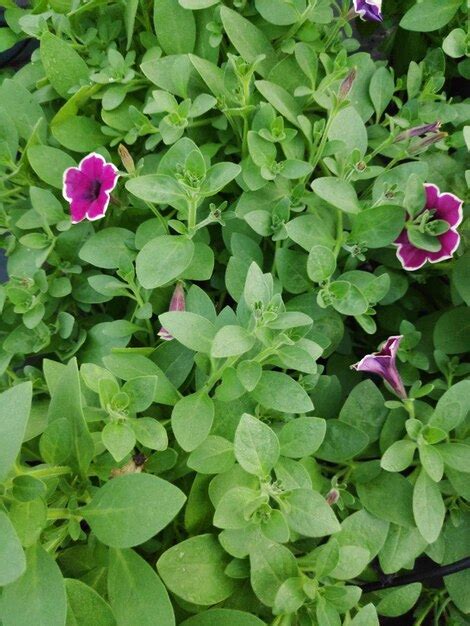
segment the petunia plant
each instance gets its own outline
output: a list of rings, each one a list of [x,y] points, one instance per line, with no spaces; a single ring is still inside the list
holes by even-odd
[[[463,87],[470,74],[464,0],[166,0],[5,2],[0,46],[34,39],[36,47],[26,66],[0,69],[0,223],[6,280],[0,287],[0,616],[1,626],[156,626],[350,626],[467,624],[469,613],[470,392],[468,163],[470,106]]]

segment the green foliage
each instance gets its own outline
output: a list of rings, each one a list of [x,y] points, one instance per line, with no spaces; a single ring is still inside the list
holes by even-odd
[[[366,593],[364,584],[410,573],[421,556],[443,565],[468,557],[470,446],[469,240],[468,199],[469,102],[458,87],[470,74],[464,0],[410,0],[383,3],[383,23],[362,23],[347,0],[150,0],[36,1],[21,7],[7,0],[0,35],[0,51],[33,37],[39,44],[29,64],[0,70],[0,226],[8,279],[0,287],[0,623],[9,626],[374,626],[389,617],[424,623],[465,624],[470,611],[468,570],[446,577],[441,589],[422,582]],[[76,171],[92,151],[114,166],[118,175],[114,188]],[[85,205],[90,213],[78,224],[69,218]]]

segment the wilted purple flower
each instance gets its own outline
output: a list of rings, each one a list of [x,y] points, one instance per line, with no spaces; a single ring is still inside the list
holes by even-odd
[[[463,201],[453,194],[449,193],[441,193],[438,187],[433,184],[425,184],[426,200],[425,208],[415,217],[408,219],[406,226],[395,242],[397,246],[397,256],[404,269],[411,271],[420,269],[427,261],[434,263],[451,258],[458,247],[460,242],[460,236],[457,229],[463,218]]]
[[[357,371],[368,372],[376,374],[382,377],[389,385],[395,394],[402,399],[406,399],[407,395],[402,381],[396,365],[396,357],[399,346],[403,336],[391,336],[385,343],[379,352],[367,355],[359,362],[351,366]]]
[[[86,219],[93,221],[103,217],[106,212],[109,203],[111,191],[115,188],[118,177],[118,170],[113,164],[107,163],[101,155],[96,153],[91,153],[82,160],[77,167],[70,167],[63,174],[63,196],[70,203],[71,221],[75,224]]]
[[[361,17],[361,19],[370,21],[381,22],[383,18],[381,13],[382,5],[382,0],[353,0],[354,8],[355,12]]]
[[[172,296],[169,307],[169,311],[185,311],[185,294],[184,289],[182,283],[177,283]],[[163,326],[158,333],[158,335],[162,340],[169,341],[173,339],[173,337]]]
[[[441,126],[441,121],[436,121],[436,122],[424,125],[416,126],[401,132],[397,136],[394,141],[396,143],[414,137],[419,137],[425,135],[429,133],[437,133]]]

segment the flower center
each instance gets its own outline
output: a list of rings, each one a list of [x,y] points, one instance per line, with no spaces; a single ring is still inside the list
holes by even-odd
[[[99,197],[101,189],[101,181],[97,180],[93,180],[90,184],[85,196],[87,200],[91,201],[95,201]]]

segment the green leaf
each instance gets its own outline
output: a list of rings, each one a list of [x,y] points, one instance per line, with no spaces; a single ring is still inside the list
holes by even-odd
[[[461,0],[446,0],[446,3],[439,0],[425,0],[421,3],[417,3],[408,10],[400,21],[400,26],[406,30],[421,32],[430,32],[441,28],[450,22],[461,5]]]
[[[333,252],[327,247],[317,245],[319,246],[313,246],[309,254],[307,262],[307,271],[308,275],[312,281],[320,283],[328,279],[336,270],[336,258]]]
[[[374,106],[377,117],[378,119],[383,114],[393,97],[395,86],[393,78],[389,70],[385,67],[381,67],[376,70],[371,79],[369,86],[369,92],[371,100]]]
[[[465,353],[470,351],[470,318],[467,307],[461,306],[450,310],[442,314],[437,321],[434,327],[434,344],[437,349],[451,355]]]
[[[150,417],[143,417],[138,419],[132,420],[131,424],[137,440],[144,446],[154,450],[163,451],[168,447],[168,436],[164,426],[154,418]]]
[[[116,621],[110,607],[96,591],[91,587],[79,580],[73,579],[65,579],[68,606],[66,626],[88,626],[91,624],[98,626],[116,626]]]
[[[265,626],[265,622],[262,621],[257,617],[251,614],[243,612],[239,610],[229,609],[212,609],[193,616],[181,623],[181,626]]]
[[[77,115],[61,120],[51,125],[51,131],[53,136],[61,145],[70,150],[81,153],[87,153],[95,150],[107,142],[106,136],[102,133],[100,125],[94,118]]]
[[[235,435],[234,449],[236,458],[245,471],[249,473],[264,477],[268,475],[278,460],[280,452],[279,440],[273,430],[258,419],[247,414],[244,414],[241,419],[237,428]]]
[[[163,327],[168,330],[175,339],[188,348],[192,350],[209,354],[211,350],[212,342],[216,332],[214,324],[202,316],[189,312],[179,312],[176,311],[164,313],[158,317]]]
[[[137,255],[136,264],[136,271],[139,282],[145,289],[153,289],[161,286],[173,281],[181,275],[190,265],[194,254],[194,243],[190,240],[184,237],[166,235],[150,240]]]
[[[166,589],[154,569],[140,556],[132,550],[120,550],[112,549],[110,553],[110,559],[108,577],[108,592],[111,606],[118,626],[128,626],[133,623],[137,623],[141,626],[154,626],[157,615],[159,626],[175,626],[175,620],[173,608]]]
[[[213,422],[215,411],[214,404],[210,397],[204,392],[198,392],[184,397],[174,406],[171,418],[171,423],[174,434],[180,446],[185,450],[189,452],[196,449],[209,435]]]
[[[61,572],[53,557],[46,552],[41,545],[37,544],[26,551],[27,568],[24,574],[14,582],[4,588],[2,596],[2,621],[4,626],[65,626],[67,609],[65,586]]]
[[[0,457],[0,483],[5,479],[15,462],[16,458],[20,451],[27,425],[31,408],[32,394],[32,386],[30,382],[25,382],[18,385],[14,386],[0,394],[0,438],[2,450]]]
[[[136,16],[139,5],[139,0],[130,0],[125,4],[124,21],[126,29],[127,43],[126,48],[128,51],[131,46],[135,23]]]
[[[153,402],[156,394],[156,390],[158,382],[158,376],[154,375],[150,375],[146,376],[139,376],[131,379],[124,384],[121,391],[125,393],[130,397],[130,404],[131,410],[139,413],[145,411]]]
[[[164,552],[157,562],[157,569],[165,584],[171,591],[184,600],[193,604],[208,606],[221,602],[230,596],[235,589],[235,582],[225,574],[225,569],[229,562],[229,558],[220,545],[215,536],[208,534],[204,534],[183,541]]]
[[[430,445],[426,443],[419,443],[419,456],[423,468],[433,481],[438,482],[442,479],[444,471],[444,462],[442,457],[436,446]]]
[[[289,376],[280,372],[272,371],[263,371],[261,378],[258,384],[251,394],[254,399],[268,409],[272,409],[284,412],[303,413],[313,410],[313,405],[311,399],[301,385]]]
[[[358,611],[350,623],[350,626],[380,626],[375,606],[371,603],[366,605]]]
[[[288,523],[291,528],[302,535],[308,537],[323,537],[334,533],[340,531],[340,525],[335,515],[323,496],[317,492],[306,489],[297,489],[290,492],[285,499],[287,506],[284,512]]]
[[[48,184],[61,190],[63,186],[63,176],[66,169],[72,167],[76,166],[75,160],[68,154],[56,148],[43,145],[31,145],[27,152],[28,160],[32,168],[39,178]]]
[[[363,244],[369,248],[382,248],[394,242],[403,229],[405,221],[405,212],[403,208],[395,205],[381,205],[376,207],[364,210],[355,217],[351,237],[356,241]]]
[[[132,178],[126,182],[126,189],[135,196],[147,202],[151,202],[159,204],[168,204],[176,208],[186,207],[186,201],[182,188],[175,179],[168,175],[154,174],[149,174]]]
[[[413,460],[416,448],[417,447],[415,442],[410,440],[401,440],[393,443],[385,452],[381,460],[381,467],[387,471],[392,472],[402,472],[410,466]]]
[[[94,455],[94,445],[85,420],[82,407],[80,378],[76,360],[72,359],[66,366],[60,365],[56,382],[52,389],[47,373],[57,364],[47,359],[44,363],[44,369],[51,394],[51,400],[48,413],[48,420],[49,424],[66,417],[70,425],[72,433],[71,446],[66,455],[64,461],[83,475],[85,474]]]
[[[329,130],[328,137],[330,141],[336,140],[343,143],[347,153],[351,154],[354,150],[358,150],[361,157],[367,152],[368,140],[366,128],[359,114],[354,107],[350,106],[341,110],[334,118]],[[347,128],[347,133],[344,132]]]
[[[370,442],[376,441],[379,437],[388,412],[384,404],[384,398],[378,387],[370,380],[364,380],[358,384],[350,391],[346,400],[340,412],[339,419],[359,429],[368,436]]]
[[[349,183],[338,178],[328,177],[322,177],[314,180],[311,185],[313,191],[323,200],[329,204],[347,213],[351,213],[356,214],[360,212],[360,207],[357,195],[353,186]]]
[[[287,580],[281,585],[277,592],[274,603],[273,612],[275,615],[284,614],[288,615],[296,612],[304,603],[307,597],[303,590],[304,580],[300,577],[295,577]]]
[[[272,82],[265,80],[255,81],[255,85],[258,90],[271,105],[289,121],[295,126],[298,126],[297,118],[302,112],[302,111],[297,101],[281,86]]]
[[[460,472],[466,473],[470,473],[470,445],[463,443],[444,443],[435,446],[437,450],[444,460],[445,465]]]
[[[80,510],[98,539],[107,545],[118,548],[126,548],[141,544],[149,539],[159,532],[172,521],[182,507],[186,499],[185,495],[175,486],[151,474],[134,474],[116,477],[96,491],[90,503]]]
[[[430,426],[436,427],[448,432],[454,429],[464,420],[468,412],[468,399],[470,396],[470,380],[462,380],[454,385],[441,396],[429,421]],[[456,332],[455,326],[452,331],[452,334]]]
[[[230,40],[242,58],[248,63],[253,63],[261,54],[266,57],[263,61],[258,63],[257,68],[262,75],[266,75],[272,67],[276,61],[276,58],[274,50],[265,34],[252,23],[237,12],[225,6],[223,6],[220,12],[223,26]]]
[[[207,437],[201,445],[190,454],[187,461],[188,467],[202,474],[215,474],[222,473],[229,470],[233,466],[235,459],[233,448],[233,444],[225,438],[216,435]]]
[[[300,418],[288,421],[283,427],[279,434],[280,450],[282,455],[292,458],[300,458],[309,456],[315,453],[323,442],[326,431],[326,420],[315,417],[298,417]]]
[[[247,391],[251,391],[255,388],[259,381],[261,377],[262,373],[262,366],[256,361],[242,361],[237,368],[237,374],[238,378]]]
[[[467,253],[455,261],[453,266],[452,279],[454,285],[459,294],[468,306],[470,306],[470,253]]]
[[[422,587],[422,583],[413,583],[399,588],[380,592],[380,601],[377,605],[377,612],[381,615],[388,617],[397,617],[406,613],[411,610],[418,600],[421,593]]]
[[[114,269],[119,268],[123,260],[133,261],[135,254],[132,250],[134,239],[133,233],[127,229],[115,227],[109,227],[94,234],[88,239],[79,251],[79,257],[87,263],[105,269]]]
[[[369,551],[364,547],[352,545],[341,545],[339,549],[339,557],[338,562],[335,567],[330,573],[331,577],[340,580],[350,580],[358,577],[365,568],[371,559]]]
[[[47,32],[42,35],[40,42],[40,49],[41,59],[47,78],[59,95],[66,99],[69,97],[71,88],[79,85],[81,81],[89,82],[89,72],[87,64],[73,48],[65,41],[49,32]]]
[[[26,568],[26,559],[20,542],[14,527],[4,511],[0,509],[0,561],[2,564],[0,571],[0,586],[8,585],[18,579],[24,572]]]
[[[413,512],[417,527],[425,540],[429,543],[436,541],[440,534],[444,520],[446,511],[443,499],[438,486],[428,475],[424,470],[421,470],[414,487],[413,494]]]
[[[201,188],[201,194],[207,197],[214,195],[220,191],[234,179],[236,178],[241,171],[241,167],[237,164],[228,162],[222,162],[214,165],[209,168]]]
[[[362,504],[371,514],[381,519],[400,525],[407,527],[414,527],[414,521],[412,512],[413,490],[412,486],[409,481],[400,474],[394,473],[382,472],[380,475],[369,482],[357,484],[357,491]]]
[[[121,422],[110,422],[105,425],[101,433],[103,444],[112,455],[116,462],[119,462],[125,458],[134,448],[136,442],[136,438],[134,432],[129,423],[120,421]]]
[[[191,11],[184,9],[178,2],[178,0],[154,0],[154,9],[153,18],[155,30],[159,44],[167,55],[180,54],[184,54],[193,52],[196,40],[196,25],[194,15]]]
[[[211,356],[217,358],[223,358],[231,356],[236,356],[244,353],[250,350],[253,346],[255,342],[255,337],[242,327],[233,325],[228,325],[220,329],[216,334],[213,341],[211,351]]]
[[[250,575],[252,588],[258,598],[267,606],[273,606],[278,590],[285,581],[291,578],[297,577],[299,572],[295,557],[289,549],[283,546],[269,540],[261,539],[255,542],[250,553]]]
[[[359,288],[353,283],[343,280],[337,280],[327,285],[327,293],[331,299],[331,303],[335,310],[344,315],[355,316],[363,315],[369,309],[369,303]]]
[[[130,353],[122,353],[124,354],[113,353],[103,358],[104,365],[117,377],[127,381],[140,376],[156,376],[158,380],[154,400],[155,402],[173,406],[179,399],[179,393],[162,370],[152,361],[140,354]]]
[[[324,440],[322,444],[316,453],[317,458],[336,463],[352,458],[361,452],[368,444],[369,440],[366,434],[357,428],[351,425],[337,419],[330,419],[326,421],[326,432]]]

